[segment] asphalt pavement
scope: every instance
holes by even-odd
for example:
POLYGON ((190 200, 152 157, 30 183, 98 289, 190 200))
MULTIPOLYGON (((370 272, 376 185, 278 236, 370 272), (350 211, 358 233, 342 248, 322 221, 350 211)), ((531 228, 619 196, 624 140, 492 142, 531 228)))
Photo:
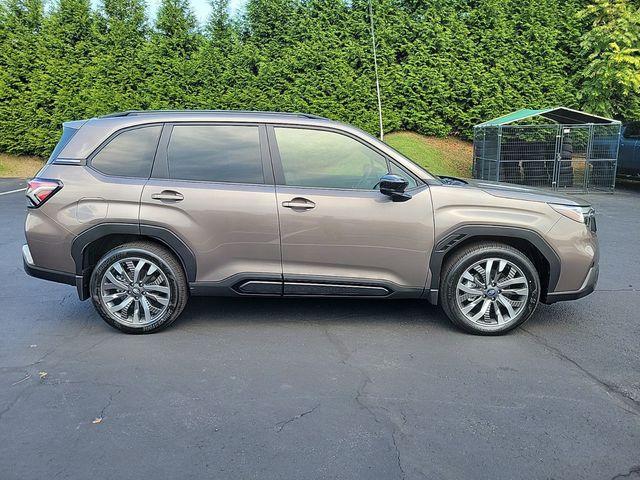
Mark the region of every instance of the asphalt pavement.
POLYGON ((118 333, 101 320, 89 302, 79 302, 73 288, 28 277, 22 270, 21 250, 26 200, 22 192, 2 193, 25 187, 23 181, 1 180, 0 191, 0 479, 374 479, 640 479, 640 189, 620 189, 613 195, 588 195, 597 209, 601 254, 601 274, 596 293, 577 301, 540 307, 524 327, 503 337, 476 337, 453 328, 440 309, 421 301, 394 301, 192 298, 180 319, 170 329, 154 335, 130 336, 118 333))

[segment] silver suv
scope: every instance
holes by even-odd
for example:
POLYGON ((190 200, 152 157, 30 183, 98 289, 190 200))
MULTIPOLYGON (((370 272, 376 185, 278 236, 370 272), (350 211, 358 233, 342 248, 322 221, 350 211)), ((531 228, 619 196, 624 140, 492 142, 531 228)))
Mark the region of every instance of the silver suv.
POLYGON ((434 304, 441 303, 450 320, 467 331, 482 334, 502 334, 527 320, 539 304, 579 298, 593 291, 598 275, 598 247, 593 209, 586 203, 547 192, 514 186, 437 177, 424 170, 384 143, 355 128, 323 118, 300 114, 218 111, 136 111, 65 123, 62 137, 46 165, 29 184, 24 267, 29 275, 75 286, 81 301, 90 297, 99 313, 110 325, 128 333, 156 332, 172 323, 182 312, 190 295, 363 297, 374 299, 423 298, 434 304))

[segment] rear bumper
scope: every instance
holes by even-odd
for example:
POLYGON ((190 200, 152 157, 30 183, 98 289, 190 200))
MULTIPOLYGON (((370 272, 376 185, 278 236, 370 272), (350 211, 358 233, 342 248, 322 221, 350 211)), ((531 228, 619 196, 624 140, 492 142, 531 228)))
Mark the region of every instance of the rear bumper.
POLYGON ((84 292, 85 291, 83 277, 72 273, 64 272, 38 267, 33 264, 33 260, 28 245, 24 244, 22 249, 23 259, 23 267, 25 272, 29 275, 33 277, 54 282, 75 286, 77 288, 80 300, 85 300, 87 297, 84 292))
POLYGON ((575 291, 563 292, 556 292, 548 293, 543 301, 546 304, 550 304, 562 301, 576 300, 577 299, 582 298, 592 293, 595 289, 599 274, 599 267, 597 264, 592 266, 589 270, 581 288, 575 291))

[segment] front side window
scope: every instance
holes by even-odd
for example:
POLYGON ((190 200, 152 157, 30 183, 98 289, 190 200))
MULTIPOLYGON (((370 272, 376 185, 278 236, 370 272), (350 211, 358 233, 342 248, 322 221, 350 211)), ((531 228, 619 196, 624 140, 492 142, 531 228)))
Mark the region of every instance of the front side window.
POLYGON ((347 136, 330 131, 277 127, 274 130, 282 164, 286 185, 306 187, 374 190, 381 177, 389 172, 386 158, 359 142, 347 136))
POLYGON ((91 161, 91 165, 100 172, 110 175, 130 177, 149 178, 162 126, 158 125, 127 130, 119 134, 114 138, 95 155, 91 161))
POLYGON ((199 125, 175 125, 173 129, 168 147, 167 155, 170 178, 185 180, 257 184, 264 183, 264 179, 260 149, 259 130, 257 126, 199 125))

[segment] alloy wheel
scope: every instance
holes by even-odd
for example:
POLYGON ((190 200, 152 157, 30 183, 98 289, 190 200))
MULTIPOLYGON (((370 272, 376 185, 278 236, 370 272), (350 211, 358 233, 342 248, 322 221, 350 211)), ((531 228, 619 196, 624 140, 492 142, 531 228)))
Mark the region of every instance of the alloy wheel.
POLYGON ((124 325, 140 327, 154 323, 166 312, 171 300, 171 291, 167 277, 159 265, 152 261, 144 258, 133 257, 115 261, 109 266, 102 278, 100 288, 101 299, 109 315, 118 322, 124 325))
POLYGON ((519 316, 525 308, 529 295, 528 281, 521 269, 511 261, 495 257, 478 261, 467 268, 459 278, 456 288, 456 300, 459 308, 467 320, 484 327, 500 327, 511 322, 519 316))

